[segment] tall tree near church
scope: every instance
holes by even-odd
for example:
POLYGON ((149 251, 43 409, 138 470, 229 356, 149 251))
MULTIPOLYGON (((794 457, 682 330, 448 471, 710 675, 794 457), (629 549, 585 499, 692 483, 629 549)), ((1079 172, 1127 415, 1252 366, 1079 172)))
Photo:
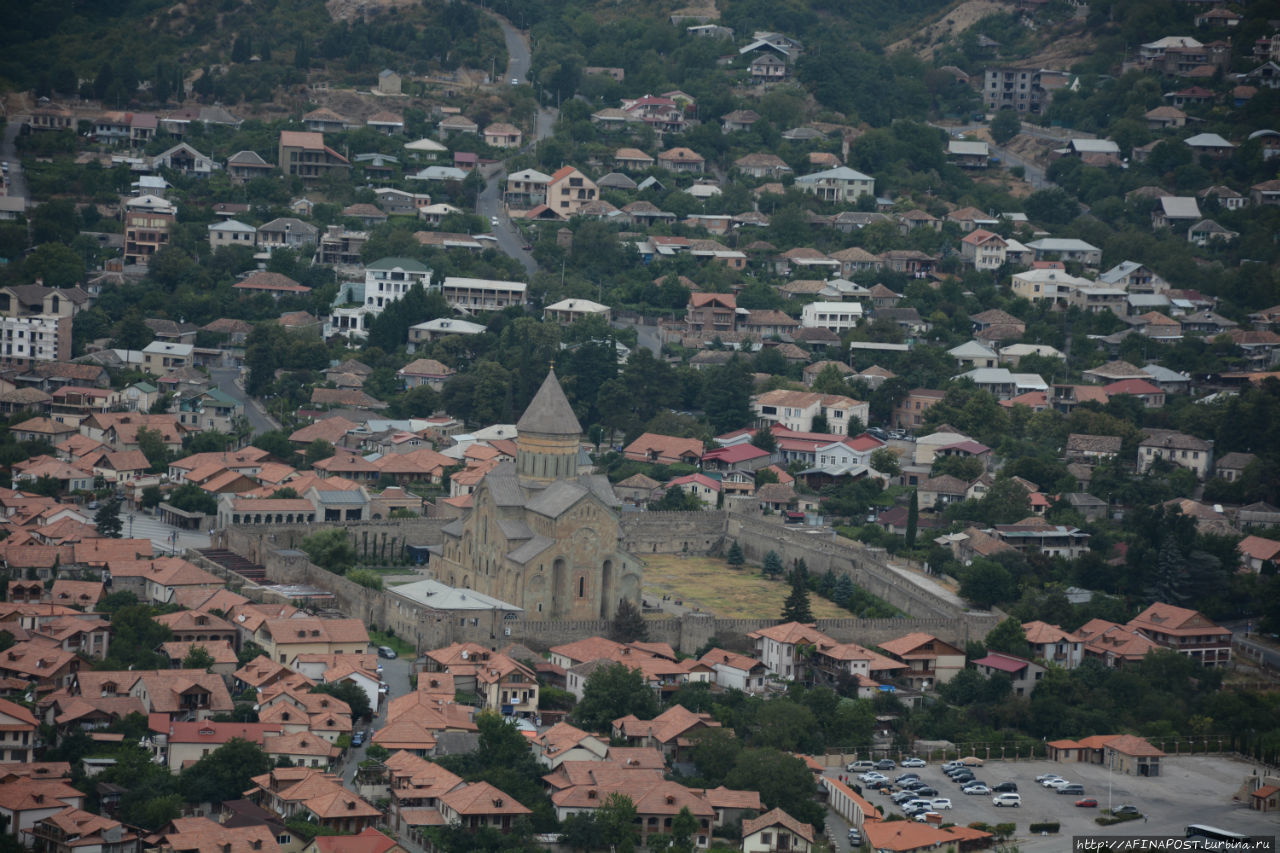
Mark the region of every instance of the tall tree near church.
POLYGON ((919 509, 919 505, 918 490, 912 490, 908 513, 905 535, 906 544, 908 548, 914 548, 917 536, 919 509))
POLYGON ((793 574, 793 581, 791 591, 785 602, 781 617, 784 622, 796 622, 807 623, 813 621, 807 584, 807 573, 803 575, 798 571, 793 574))

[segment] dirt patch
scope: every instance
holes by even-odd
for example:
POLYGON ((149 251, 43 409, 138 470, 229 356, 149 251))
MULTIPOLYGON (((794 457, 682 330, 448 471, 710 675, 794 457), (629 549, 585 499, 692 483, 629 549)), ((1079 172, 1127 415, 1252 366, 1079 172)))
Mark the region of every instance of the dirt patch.
POLYGON ((945 41, 961 33, 988 15, 1008 12, 1008 5, 992 0, 965 0, 941 14, 940 18, 912 35, 889 46, 886 52, 890 53, 900 50, 914 51, 922 59, 931 59, 945 41))
MULTIPOLYGON (((758 567, 747 566, 737 569, 731 568, 725 560, 712 558, 651 555, 646 557, 643 592, 646 599, 659 599, 663 596, 681 600, 684 606, 715 614, 719 618, 778 618, 791 588, 784 582, 765 579, 758 567)), ((811 593, 811 608, 815 618, 846 618, 853 614, 811 593)))

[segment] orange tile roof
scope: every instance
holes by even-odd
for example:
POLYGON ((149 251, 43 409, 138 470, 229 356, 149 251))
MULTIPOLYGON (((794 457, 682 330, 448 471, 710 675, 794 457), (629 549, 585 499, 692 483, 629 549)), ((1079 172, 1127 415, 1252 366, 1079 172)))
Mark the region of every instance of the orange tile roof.
POLYGON ((789 622, 750 632, 747 636, 752 639, 759 638, 770 639, 783 644, 814 643, 825 643, 834 645, 835 641, 817 629, 815 625, 795 622, 789 622))
POLYGON ((814 828, 809 824, 800 822, 780 808, 776 808, 758 817, 742 822, 741 832, 744 839, 757 831, 777 825, 781 826, 804 839, 812 845, 814 838, 814 828))
POLYGON ((955 840, 955 836, 945 831, 929 825, 908 820, 887 822, 880 820, 863 822, 863 833, 871 848, 878 851, 893 851, 893 853, 906 853, 906 851, 930 850, 955 840))
POLYGON ((440 798, 440 803, 461 816, 500 815, 508 815, 515 816, 532 814, 531 810, 526 807, 509 795, 487 782, 475 782, 457 790, 444 794, 440 798))

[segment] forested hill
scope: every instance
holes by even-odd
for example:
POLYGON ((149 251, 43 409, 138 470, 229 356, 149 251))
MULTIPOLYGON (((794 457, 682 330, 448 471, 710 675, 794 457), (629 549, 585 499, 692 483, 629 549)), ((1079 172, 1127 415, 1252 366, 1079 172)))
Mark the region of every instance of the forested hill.
POLYGON ((178 80, 208 79, 193 90, 227 104, 270 101, 281 88, 318 78, 369 85, 370 74, 390 66, 405 74, 423 75, 456 69, 503 67, 507 58, 500 29, 478 6, 466 3, 424 3, 408 0, 188 0, 33 0, 33 4, 0 3, 0 91, 34 89, 38 94, 95 98, 117 105, 171 103, 179 97, 178 80))

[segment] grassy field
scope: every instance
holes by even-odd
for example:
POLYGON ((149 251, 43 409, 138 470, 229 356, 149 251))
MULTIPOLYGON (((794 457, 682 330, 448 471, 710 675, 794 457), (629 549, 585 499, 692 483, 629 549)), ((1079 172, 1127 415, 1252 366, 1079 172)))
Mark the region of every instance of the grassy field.
MULTIPOLYGON (((765 580, 758 567, 748 565, 734 570, 723 559, 703 557, 684 557, 677 555, 646 555, 643 592, 647 600, 661 599, 665 594, 681 600, 686 607, 696 607, 722 618, 778 618, 790 589, 786 582, 765 580)), ((848 611, 811 593, 811 607, 815 618, 838 618, 852 616, 848 611)))

